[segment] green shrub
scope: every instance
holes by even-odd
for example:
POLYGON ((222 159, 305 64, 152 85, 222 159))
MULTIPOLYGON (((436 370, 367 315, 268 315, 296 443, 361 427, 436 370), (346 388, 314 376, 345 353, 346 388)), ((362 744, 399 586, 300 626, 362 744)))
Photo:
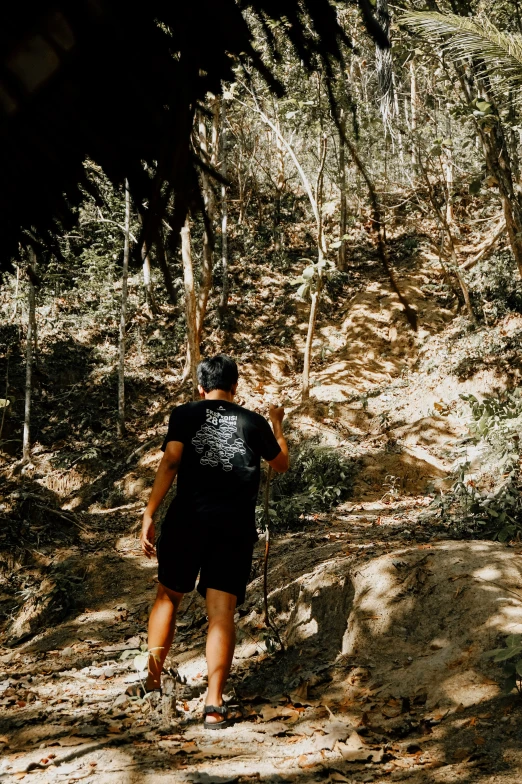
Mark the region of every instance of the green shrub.
MULTIPOLYGON (((302 526, 307 517, 320 512, 327 511, 349 497, 353 484, 353 478, 356 471, 356 463, 347 459, 336 449, 307 442, 303 442, 290 447, 291 459, 291 467, 287 473, 274 475, 272 481, 269 513, 271 525, 283 529, 302 526)), ((262 504, 258 509, 258 522, 264 528, 264 510, 262 504)))
POLYGON ((509 694, 515 687, 520 695, 522 695, 522 635, 518 634, 508 635, 505 641, 505 647, 486 652, 485 657, 492 658, 495 663, 504 663, 502 668, 504 677, 502 690, 504 694, 509 694))
POLYGON ((480 448, 481 470, 471 474, 469 462, 462 463, 455 472, 453 486, 448 494, 439 496, 434 502, 434 506, 440 509, 442 517, 455 526, 458 531, 473 534, 480 532, 502 543, 522 534, 522 482, 520 472, 520 462, 521 448, 519 435, 522 430, 522 393, 517 389, 498 396, 489 396, 480 401, 473 395, 460 396, 469 404, 471 411, 471 420, 469 424, 470 438, 466 440, 480 448))
POLYGON ((510 251, 500 251, 475 266, 469 274, 469 286, 471 299, 475 312, 484 314, 485 320, 489 323, 503 316, 509 311, 522 312, 522 282, 519 277, 515 261, 510 251))

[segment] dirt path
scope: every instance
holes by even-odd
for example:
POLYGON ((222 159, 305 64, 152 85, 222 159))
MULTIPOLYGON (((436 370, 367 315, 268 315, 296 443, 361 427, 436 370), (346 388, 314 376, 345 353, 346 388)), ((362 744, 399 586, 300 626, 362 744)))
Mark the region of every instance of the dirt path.
MULTIPOLYGON (((304 531, 275 538, 270 565, 270 606, 286 646, 285 653, 268 653, 262 610, 262 543, 258 547, 247 602, 238 619, 238 644, 228 696, 242 707, 243 721, 216 734, 203 731, 200 715, 205 687, 204 643, 206 630, 205 608, 199 596, 185 597, 170 663, 179 672, 175 716, 166 716, 161 705, 125 697, 125 687, 138 678, 133 659, 145 640, 146 621, 156 582, 155 566, 140 555, 135 537, 129 535, 157 459, 158 436, 150 430, 147 445, 126 467, 120 484, 134 501, 112 510, 91 509, 76 544, 61 551, 53 588, 70 608, 64 622, 37 598, 26 601, 26 614, 12 620, 11 633, 27 640, 0 655, 0 781, 73 782, 81 779, 122 784, 165 780, 184 782, 286 781, 377 782, 409 780, 414 784, 453 782, 519 783, 522 764, 519 698, 499 696, 496 669, 482 658, 483 651, 495 646, 498 635, 522 631, 522 552, 489 542, 450 541, 445 527, 425 518, 431 490, 444 485, 458 439, 466 431, 458 395, 491 389, 495 380, 486 370, 465 381, 448 373, 444 363, 449 328, 459 331, 458 319, 424 294, 421 265, 406 276, 407 293, 421 315, 421 330, 415 338, 403 324, 390 291, 377 281, 355 296, 334 324, 320 321, 315 351, 325 359, 316 366, 311 403, 299 406, 288 350, 277 350, 248 368, 241 393, 246 405, 258 409, 268 394, 286 399, 292 428, 302 433, 321 434, 323 442, 362 462, 352 500, 329 515, 319 515, 304 531), (44 630, 31 637, 30 612, 44 630)), ((75 509, 74 498, 64 508, 75 509)))

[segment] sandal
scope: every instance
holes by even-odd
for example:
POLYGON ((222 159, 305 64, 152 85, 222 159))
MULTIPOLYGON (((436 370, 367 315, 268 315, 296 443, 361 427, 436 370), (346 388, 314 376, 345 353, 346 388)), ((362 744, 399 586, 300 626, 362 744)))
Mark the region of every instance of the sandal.
POLYGON ((208 705, 204 706, 204 717, 210 714, 216 713, 224 717, 222 720, 214 722, 208 722, 206 718, 204 718, 203 724, 206 729, 215 730, 225 728, 231 725, 232 721, 228 715, 228 708, 225 704, 221 706, 216 706, 208 705))

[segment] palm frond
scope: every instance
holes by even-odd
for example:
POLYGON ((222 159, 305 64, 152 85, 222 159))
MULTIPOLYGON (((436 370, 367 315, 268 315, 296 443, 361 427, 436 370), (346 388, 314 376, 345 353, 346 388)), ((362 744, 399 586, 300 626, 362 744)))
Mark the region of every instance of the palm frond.
POLYGON ((426 39, 437 42, 451 60, 459 61, 471 58, 475 60, 480 75, 497 78, 497 84, 521 87, 522 83, 522 35, 501 31, 485 17, 469 18, 451 14, 441 14, 433 12, 405 12, 399 18, 399 22, 426 39))

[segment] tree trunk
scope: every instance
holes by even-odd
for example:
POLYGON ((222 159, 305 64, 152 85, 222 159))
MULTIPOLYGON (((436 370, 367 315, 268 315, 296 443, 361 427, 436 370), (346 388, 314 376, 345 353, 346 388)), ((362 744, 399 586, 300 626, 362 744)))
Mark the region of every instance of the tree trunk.
POLYGON ((306 342, 304 356, 304 360, 302 380, 302 403, 309 399, 309 389, 310 369, 312 349, 319 294, 319 291, 314 291, 311 295, 311 304, 306 342))
POLYGON ((340 180, 340 221, 339 225, 340 241, 340 246, 338 252, 338 266, 341 271, 345 271, 346 267, 346 241, 344 238, 347 231, 347 205, 346 182, 345 144, 344 140, 346 124, 344 113, 341 116, 341 121, 343 125, 344 135, 340 133, 339 140, 339 158, 340 180))
POLYGON ((192 395, 194 401, 198 398, 197 367, 200 361, 200 351, 197 339, 196 308, 196 300, 195 293, 189 217, 187 216, 184 227, 181 231, 181 244, 184 280, 187 341, 187 357, 184 378, 190 375, 192 383, 192 395))
POLYGON ((280 137, 279 119, 277 125, 278 131, 275 135, 277 156, 276 157, 277 166, 276 187, 274 210, 274 249, 277 251, 281 250, 283 243, 283 239, 281 225, 281 207, 282 197, 285 185, 284 152, 280 137))
MULTIPOLYGON (((221 224, 222 246, 222 291, 218 310, 220 322, 223 324, 225 315, 227 310, 229 291, 228 256, 228 218, 227 195, 226 185, 222 184, 221 189, 221 207, 222 217, 221 224)), ((221 108, 222 138, 222 157, 221 172, 224 178, 227 176, 227 139, 225 123, 226 117, 225 101, 222 99, 221 108)))
MULTIPOLYGON (((203 197, 209 228, 204 227, 203 235, 201 281, 198 293, 197 304, 197 339, 198 345, 201 343, 203 328, 210 292, 212 287, 213 271, 213 244, 210 232, 213 226, 215 214, 215 203, 214 194, 206 171, 202 169, 201 174, 203 197)), ((200 146, 205 160, 211 161, 208 149, 206 128, 204 114, 199 115, 199 134, 200 146)))
POLYGON ((410 123, 412 143, 411 152, 411 160, 413 172, 415 174, 417 163, 417 157, 415 143, 415 134, 417 127, 417 93, 416 74, 414 61, 413 58, 410 62, 410 123))
POLYGON ((143 281, 144 288, 146 309, 149 315, 152 316, 158 312, 153 291, 151 276, 151 269, 150 258, 147 246, 144 243, 141 250, 142 259, 143 281))
POLYGON ((16 317, 17 313, 18 301, 19 283, 20 275, 20 268, 18 264, 16 264, 16 280, 14 296, 14 304, 12 318, 13 322, 16 317))
POLYGON ((26 370, 25 393, 24 423, 23 432, 23 444, 22 463, 29 463, 31 456, 30 425, 31 421, 33 351, 36 338, 35 295, 34 281, 36 262, 36 257, 33 249, 29 247, 29 260, 28 277, 29 281, 28 294, 28 320, 26 350, 26 370))
POLYGON ((318 217, 317 228, 317 237, 318 259, 321 262, 326 252, 326 244, 324 239, 322 211, 324 174, 324 169, 326 160, 327 148, 327 136, 323 133, 320 143, 320 148, 321 152, 319 169, 317 174, 315 200, 316 200, 318 217))
POLYGON ((454 220, 453 205, 453 154, 451 149, 446 149, 445 154, 446 158, 445 163, 445 175, 446 197, 446 220, 448 225, 452 225, 454 220))
POLYGON ((172 305, 176 306, 178 302, 178 298, 176 290, 174 287, 172 276, 166 255, 164 241, 160 227, 158 229, 155 240, 155 244, 158 263, 160 267, 169 299, 172 305))
POLYGON ((130 194, 127 180, 125 180, 125 213, 124 236, 123 269, 122 267, 122 288, 119 335, 119 355, 118 378, 118 421, 117 428, 119 437, 123 438, 126 432, 125 425, 125 353, 126 323, 128 288, 128 276, 130 235, 130 194))

